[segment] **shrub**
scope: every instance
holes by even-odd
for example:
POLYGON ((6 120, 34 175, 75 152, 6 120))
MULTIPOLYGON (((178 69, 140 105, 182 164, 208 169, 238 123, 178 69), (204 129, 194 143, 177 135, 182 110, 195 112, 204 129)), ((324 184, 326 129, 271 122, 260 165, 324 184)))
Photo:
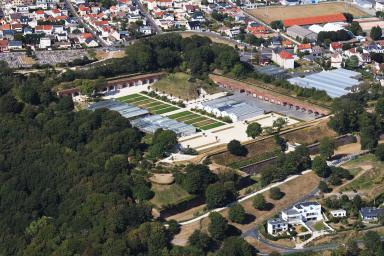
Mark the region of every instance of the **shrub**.
POLYGON ((277 200, 281 199, 284 195, 284 193, 279 189, 281 188, 275 187, 274 187, 270 189, 270 194, 269 194, 272 199, 277 200))

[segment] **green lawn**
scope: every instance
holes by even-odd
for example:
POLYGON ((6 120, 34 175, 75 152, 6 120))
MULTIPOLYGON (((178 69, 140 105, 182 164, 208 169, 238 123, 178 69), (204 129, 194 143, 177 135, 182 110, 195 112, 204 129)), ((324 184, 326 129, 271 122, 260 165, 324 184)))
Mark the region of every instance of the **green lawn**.
POLYGON ((157 207, 162 208, 165 206, 179 203, 183 201, 188 200, 192 198, 192 196, 183 189, 177 184, 173 183, 175 184, 167 185, 163 185, 153 184, 152 187, 152 191, 154 191, 155 195, 150 201, 157 206, 157 207))
POLYGON ((188 111, 182 111, 184 112, 180 112, 169 116, 168 117, 172 119, 176 119, 180 117, 186 116, 192 114, 192 112, 188 111))
POLYGON ((373 154, 367 154, 369 155, 362 156, 343 165, 341 167, 348 169, 351 173, 355 175, 359 173, 364 171, 364 173, 360 176, 355 179, 343 188, 342 190, 345 191, 353 189, 360 190, 374 190, 375 194, 381 192, 379 191, 384 191, 384 163, 377 160, 373 154))
MULTIPOLYGON (((148 110, 152 114, 163 114, 171 112, 180 109, 180 108, 176 106, 159 100, 142 94, 137 93, 135 94, 129 95, 116 99, 148 110)), ((168 116, 168 117, 177 121, 192 125, 203 130, 207 130, 218 127, 225 124, 208 117, 187 110, 168 116)))
POLYGON ((205 130, 207 130, 219 127, 224 125, 224 123, 217 122, 209 125, 208 125, 200 127, 200 129, 205 130))
POLYGON ((324 221, 320 221, 316 223, 313 225, 313 227, 316 231, 320 231, 326 229, 326 227, 324 223, 322 222, 324 221))
POLYGON ((191 76, 185 73, 177 72, 179 73, 172 73, 153 84, 152 87, 161 91, 167 92, 168 94, 177 96, 178 98, 185 99, 196 99, 199 95, 198 91, 202 87, 206 92, 210 93, 214 93, 220 91, 219 87, 213 84, 208 83, 202 80, 196 79, 191 79, 191 76))
POLYGON ((142 94, 137 93, 132 95, 124 96, 122 97, 117 99, 117 100, 131 104, 141 108, 147 109, 150 113, 155 114, 162 114, 177 110, 179 108, 175 106, 150 97, 142 94))

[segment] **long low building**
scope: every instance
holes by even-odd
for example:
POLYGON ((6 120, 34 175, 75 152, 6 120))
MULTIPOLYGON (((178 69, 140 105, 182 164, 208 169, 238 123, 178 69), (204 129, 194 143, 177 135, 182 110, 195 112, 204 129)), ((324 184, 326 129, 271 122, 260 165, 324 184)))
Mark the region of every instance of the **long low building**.
POLYGON ((252 106, 241 100, 235 95, 223 97, 201 103, 198 107, 199 108, 203 109, 208 112, 214 114, 214 115, 223 117, 228 116, 234 122, 241 121, 255 117, 264 114, 264 110, 255 106, 252 106))
POLYGON ((98 109, 106 108, 110 110, 119 112, 123 117, 130 119, 135 118, 149 114, 147 110, 136 107, 129 104, 113 100, 107 100, 103 101, 100 101, 92 104, 87 108, 92 111, 98 109))
POLYGON ((158 115, 152 115, 140 118, 131 121, 132 125, 142 131, 148 133, 154 133, 158 129, 171 130, 175 132, 179 136, 187 136, 196 133, 196 129, 194 126, 173 120, 169 118, 158 115))
POLYGON ((326 91, 329 96, 333 98, 341 96, 357 90, 357 88, 360 83, 359 78, 361 77, 361 73, 340 68, 333 70, 327 71, 323 71, 319 73, 313 74, 303 77, 297 77, 288 79, 289 82, 298 86, 306 88, 314 88, 326 91))

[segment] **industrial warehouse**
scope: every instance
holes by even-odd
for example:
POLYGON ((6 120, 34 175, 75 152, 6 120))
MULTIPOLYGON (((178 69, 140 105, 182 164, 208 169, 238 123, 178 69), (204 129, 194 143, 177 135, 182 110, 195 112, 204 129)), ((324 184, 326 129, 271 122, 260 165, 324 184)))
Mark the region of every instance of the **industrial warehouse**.
POLYGON ((313 74, 303 77, 297 77, 288 79, 289 82, 298 86, 306 88, 314 88, 326 91, 329 96, 333 98, 348 94, 352 91, 355 91, 360 83, 358 79, 362 76, 360 73, 340 68, 335 70, 323 71, 319 73, 313 74))

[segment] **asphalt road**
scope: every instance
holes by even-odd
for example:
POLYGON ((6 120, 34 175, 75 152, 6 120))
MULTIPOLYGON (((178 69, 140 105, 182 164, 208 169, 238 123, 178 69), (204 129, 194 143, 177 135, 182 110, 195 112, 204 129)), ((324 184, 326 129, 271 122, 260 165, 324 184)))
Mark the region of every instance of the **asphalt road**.
POLYGON ((145 15, 145 16, 149 22, 151 27, 155 30, 156 34, 158 34, 162 33, 162 29, 156 24, 153 18, 149 13, 148 15, 147 9, 146 11, 140 0, 133 0, 132 4, 133 3, 135 3, 139 8, 141 13, 145 15))

